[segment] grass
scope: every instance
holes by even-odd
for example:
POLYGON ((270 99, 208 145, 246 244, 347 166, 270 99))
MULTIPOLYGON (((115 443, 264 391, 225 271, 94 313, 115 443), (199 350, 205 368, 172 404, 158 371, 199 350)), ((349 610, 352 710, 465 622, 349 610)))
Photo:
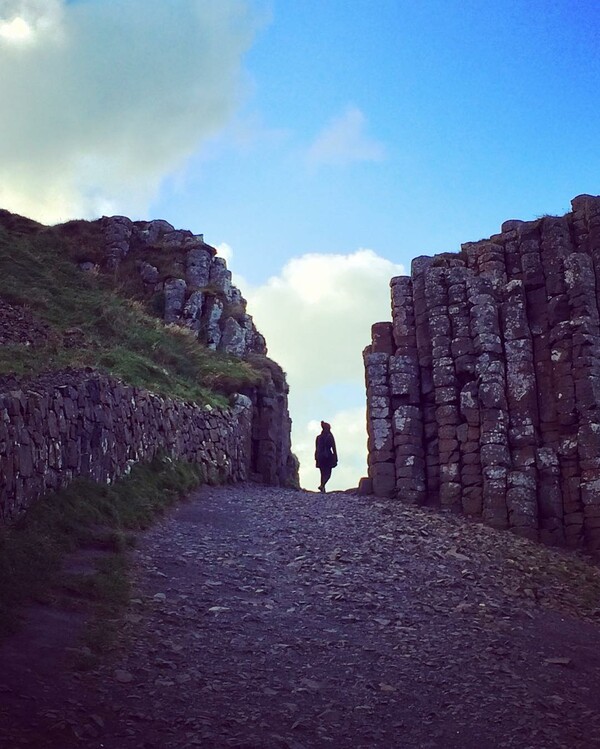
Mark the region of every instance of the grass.
POLYGON ((262 375, 258 368, 236 358, 209 351, 199 344, 190 332, 177 326, 167 326, 146 312, 142 303, 119 295, 111 285, 111 279, 80 271, 70 260, 65 241, 54 230, 42 230, 20 237, 0 226, 0 297, 13 304, 26 306, 39 319, 50 325, 51 331, 46 345, 35 347, 20 345, 0 347, 0 374, 14 373, 20 376, 33 376, 44 371, 89 366, 117 376, 132 385, 142 387, 164 395, 202 403, 225 404, 228 394, 260 382, 262 375), (64 347, 63 334, 76 327, 83 341, 82 345, 71 348, 64 347))
POLYGON ((102 640, 102 622, 108 622, 117 615, 127 601, 129 594, 126 551, 132 544, 132 532, 148 527, 154 518, 183 495, 205 480, 201 467, 160 457, 148 464, 135 466, 129 475, 109 486, 78 479, 66 488, 37 502, 15 526, 0 529, 0 637, 17 630, 20 610, 30 601, 51 602, 67 595, 74 595, 93 604, 97 614, 90 630, 90 640, 102 640), (96 572, 92 575, 66 575, 60 572, 63 561, 70 552, 89 548, 101 548, 109 552, 98 559, 96 572))

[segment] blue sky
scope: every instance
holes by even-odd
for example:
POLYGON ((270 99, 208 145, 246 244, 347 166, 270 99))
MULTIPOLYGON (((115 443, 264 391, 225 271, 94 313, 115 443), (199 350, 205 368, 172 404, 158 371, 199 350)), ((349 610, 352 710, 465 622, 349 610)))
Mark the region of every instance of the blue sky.
POLYGON ((600 192, 600 7, 596 2, 561 0, 175 0, 0 0, 0 98, 11 105, 0 110, 0 206, 49 222, 114 213, 140 218, 165 218, 178 227, 202 232, 226 257, 274 356, 289 373, 295 448, 301 458, 303 484, 316 485, 310 454, 319 419, 332 421, 342 456, 331 486, 348 488, 365 472, 364 392, 361 356, 372 323, 389 316, 388 283, 391 276, 405 271, 416 255, 458 250, 460 244, 494 234, 505 219, 566 213, 575 194, 600 192))
POLYGON ((261 29, 244 62, 250 79, 237 122, 253 122, 255 142, 240 148, 225 142, 215 161, 198 160, 190 166, 185 179, 185 195, 167 186, 153 209, 174 215, 179 224, 197 220, 208 236, 236 247, 236 266, 252 281, 259 282, 290 255, 311 251, 345 252, 364 245, 391 259, 406 262, 416 254, 458 249, 459 243, 493 233, 505 218, 565 212, 573 195, 598 190, 600 86, 600 7, 595 3, 520 1, 485 2, 311 1, 272 2, 270 21, 261 29), (383 159, 308 169, 302 156, 329 120, 340 116, 350 107, 356 107, 364 114, 366 134, 383 145, 383 159))

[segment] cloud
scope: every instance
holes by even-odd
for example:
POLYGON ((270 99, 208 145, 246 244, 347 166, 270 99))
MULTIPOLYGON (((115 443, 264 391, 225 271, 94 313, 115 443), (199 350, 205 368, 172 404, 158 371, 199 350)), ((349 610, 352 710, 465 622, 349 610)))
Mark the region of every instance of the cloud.
POLYGON ((289 261, 278 276, 270 278, 265 285, 247 290, 250 310, 267 339, 270 353, 284 365, 296 387, 319 387, 342 381, 363 383, 361 351, 370 341, 370 328, 373 323, 390 317, 389 281, 392 276, 404 273, 404 267, 379 256, 370 249, 360 249, 350 254, 307 254, 289 261))
POLYGON ((54 35, 55 38, 61 38, 60 29, 63 7, 61 0, 0 0, 0 42, 5 42, 15 46, 28 45, 45 37, 54 35))
POLYGON ((385 149, 382 144, 368 136, 365 131, 367 123, 365 115, 357 107, 349 106, 343 114, 331 120, 321 133, 317 137, 308 150, 307 157, 308 162, 311 167, 316 167, 325 165, 344 166, 354 162, 375 162, 383 160, 385 156, 385 149))
POLYGON ((0 146, 0 206, 50 223, 75 216, 90 217, 104 212, 143 213, 164 177, 180 167, 205 139, 219 130, 234 113, 242 92, 241 59, 250 45, 259 22, 246 0, 219 0, 218 4, 197 0, 88 0, 74 4, 61 0, 0 0, 0 146))
POLYGON ((287 371, 290 388, 290 410, 294 424, 293 433, 294 448, 301 460, 301 480, 308 487, 315 486, 313 453, 318 424, 321 419, 330 420, 338 443, 340 463, 332 479, 332 488, 347 488, 357 485, 359 479, 366 471, 365 395, 362 350, 370 341, 370 328, 373 323, 390 318, 389 283, 391 277, 404 274, 404 268, 366 248, 349 254, 309 254, 290 260, 278 274, 259 287, 250 287, 238 278, 234 278, 248 299, 248 307, 259 329, 266 337, 270 356, 287 371))
POLYGON ((224 259, 229 267, 231 268, 231 264, 233 256, 233 250, 231 246, 227 243, 224 242, 219 244, 216 247, 218 255, 224 259))

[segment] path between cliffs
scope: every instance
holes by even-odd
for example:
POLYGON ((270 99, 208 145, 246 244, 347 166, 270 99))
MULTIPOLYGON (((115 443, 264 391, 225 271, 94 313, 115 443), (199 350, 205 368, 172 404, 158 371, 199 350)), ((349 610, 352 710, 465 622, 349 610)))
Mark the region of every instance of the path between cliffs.
POLYGON ((6 746, 166 749, 239 747, 297 749, 363 747, 454 749, 600 747, 600 619, 585 621, 570 611, 569 591, 549 579, 546 591, 525 588, 528 560, 561 566, 561 554, 456 517, 341 493, 320 494, 251 486, 201 489, 143 536, 134 555, 136 593, 125 618, 118 651, 96 670, 83 674, 63 669, 49 677, 43 669, 28 676, 38 696, 31 701, 25 688, 4 687, 2 699, 22 706, 9 714, 28 718, 20 730, 13 719, 0 735, 6 746))

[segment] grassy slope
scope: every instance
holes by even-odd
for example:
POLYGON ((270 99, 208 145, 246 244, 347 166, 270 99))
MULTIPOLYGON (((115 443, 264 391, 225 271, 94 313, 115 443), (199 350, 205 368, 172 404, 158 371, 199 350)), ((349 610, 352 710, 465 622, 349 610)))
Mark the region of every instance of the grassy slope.
POLYGON ((173 326, 164 326, 160 321, 146 313, 140 303, 121 296, 112 288, 109 279, 80 271, 68 258, 70 249, 55 231, 45 230, 20 236, 0 226, 0 298, 17 305, 24 305, 52 328, 46 346, 38 347, 15 345, 0 347, 0 374, 34 375, 43 371, 72 367, 91 366, 115 375, 133 385, 144 387, 156 392, 198 402, 225 403, 223 396, 260 379, 260 372, 244 361, 207 351, 186 331, 173 326), (62 333, 73 328, 80 329, 84 342, 83 346, 65 348, 62 333))

